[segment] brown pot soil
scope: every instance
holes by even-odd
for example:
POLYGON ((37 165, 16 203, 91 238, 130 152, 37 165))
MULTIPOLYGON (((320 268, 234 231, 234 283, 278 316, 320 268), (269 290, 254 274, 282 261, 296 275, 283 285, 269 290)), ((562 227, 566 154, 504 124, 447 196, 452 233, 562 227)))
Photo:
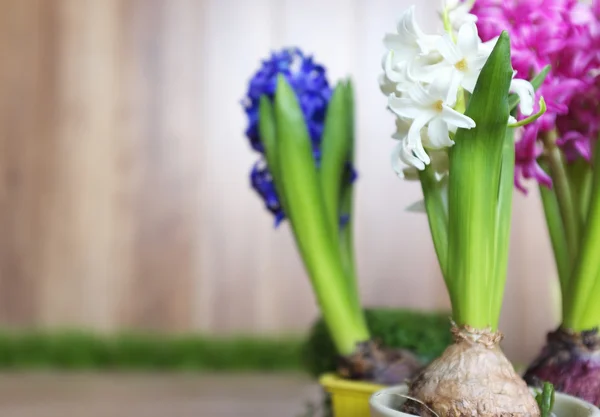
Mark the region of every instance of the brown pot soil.
POLYGON ((337 373, 344 378, 371 382, 383 385, 392 385, 404 383, 411 378, 422 368, 422 364, 419 360, 412 352, 402 349, 397 349, 387 348, 373 341, 366 341, 358 344, 355 352, 351 355, 339 358, 337 373))

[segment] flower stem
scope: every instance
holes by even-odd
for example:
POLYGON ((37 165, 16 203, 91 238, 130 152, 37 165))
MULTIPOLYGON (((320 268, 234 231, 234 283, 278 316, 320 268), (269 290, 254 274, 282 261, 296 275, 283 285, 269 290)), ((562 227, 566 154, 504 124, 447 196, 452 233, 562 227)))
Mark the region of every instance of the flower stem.
POLYGON ((589 205, 589 196, 591 185, 591 174, 592 172, 590 163, 584 159, 581 158, 566 165, 566 170, 573 196, 574 207, 577 213, 580 236, 583 232, 583 229, 589 205))
POLYGON ((455 36, 450 19, 449 14, 449 10, 447 5, 444 5, 444 7, 442 13, 442 18, 444 30, 446 31, 454 42, 456 41, 455 36))
POLYGON ((424 201, 435 250, 442 274, 446 282, 450 294, 452 294, 451 283, 447 278, 448 233, 448 217, 446 204, 444 202, 443 190, 444 184, 436 179, 434 170, 431 165, 427 165, 423 171, 419 171, 419 176, 424 196, 424 201))
POLYGON ((540 184, 539 189, 547 225, 558 273, 562 294, 566 294, 567 290, 568 281, 572 266, 569 257, 569 253, 567 245, 564 227, 562 221, 558 202, 555 191, 540 184))
POLYGON ((358 281, 355 263, 353 231, 352 213, 353 193, 353 186, 350 184, 343 189, 340 204, 341 215, 348 215, 348 222, 339 229, 339 244, 340 254, 345 273, 345 278, 347 290, 352 303, 356 321, 366 327, 366 323, 360 301, 360 297, 358 287, 358 281))
MULTIPOLYGON (((600 324, 600 309, 598 301, 600 294, 600 259, 598 255, 600 248, 600 170, 595 170, 593 176, 588 215, 586 220, 580 253, 572 275, 570 279, 568 291, 564 295, 564 322, 567 327, 576 331, 580 331, 595 327, 600 324)), ((594 153, 594 166, 600 166, 600 153, 597 148, 594 153)))
POLYGON ((541 138, 545 148, 545 159, 548 164, 559 206, 569 252, 569 258, 572 264, 578 254, 579 240, 579 233, 578 216, 573 201, 573 193, 569 181, 560 149, 556 145, 556 131, 543 133, 541 138))
POLYGON ((540 110, 536 113, 526 118, 509 125, 509 127, 514 128, 515 128, 523 126, 530 124, 534 122, 546 113, 547 107, 545 101, 543 97, 540 97, 539 102, 540 110))

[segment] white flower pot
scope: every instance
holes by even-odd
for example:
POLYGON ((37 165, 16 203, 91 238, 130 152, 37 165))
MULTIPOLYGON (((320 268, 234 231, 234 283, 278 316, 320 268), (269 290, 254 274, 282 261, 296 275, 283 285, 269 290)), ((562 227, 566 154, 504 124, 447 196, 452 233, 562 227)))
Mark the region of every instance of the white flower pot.
MULTIPOLYGON (((413 415, 397 411, 407 399, 402 396, 407 394, 409 388, 405 385, 400 385, 381 390, 372 395, 369 402, 370 406, 370 413, 371 417, 410 417, 413 415)), ((553 413, 556 417, 600 417, 600 410, 594 406, 580 399, 564 394, 556 392, 555 397, 555 401, 553 413)))

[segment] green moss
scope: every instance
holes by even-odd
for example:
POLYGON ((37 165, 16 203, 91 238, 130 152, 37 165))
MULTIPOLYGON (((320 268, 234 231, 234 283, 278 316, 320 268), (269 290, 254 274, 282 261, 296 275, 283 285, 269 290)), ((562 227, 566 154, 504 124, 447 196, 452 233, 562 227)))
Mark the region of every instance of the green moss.
MULTIPOLYGON (((426 361, 429 361, 440 355, 443 351, 452 341, 450 330, 449 313, 427 313, 403 310, 383 309, 367 309, 365 312, 367 324, 374 340, 379 340, 385 345, 391 347, 404 348, 414 352, 426 361)), ((315 376, 336 370, 336 353, 335 348, 323 321, 319 319, 312 328, 307 342, 303 348, 303 362, 311 374, 315 376)))

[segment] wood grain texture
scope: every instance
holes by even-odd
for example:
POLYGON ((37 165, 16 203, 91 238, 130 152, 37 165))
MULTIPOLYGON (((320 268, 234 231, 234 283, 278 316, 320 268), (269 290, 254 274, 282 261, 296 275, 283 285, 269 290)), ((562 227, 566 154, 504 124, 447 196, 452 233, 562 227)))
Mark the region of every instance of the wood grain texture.
MULTIPOLYGON (((365 304, 430 309, 448 308, 448 301, 437 266, 425 216, 404 212, 404 208, 421 198, 418 184, 403 183, 394 176, 388 164, 394 122, 377 87, 384 31, 393 29, 396 17, 409 2, 393 0, 255 0, 1 0, 0 27, 0 323, 7 326, 88 327, 104 331, 133 328, 167 331, 242 332, 292 332, 304 330, 318 311, 287 226, 274 230, 271 219, 249 187, 248 172, 257 159, 243 136, 246 120, 239 103, 250 75, 270 49, 299 44, 329 67, 331 80, 351 74, 355 80, 358 103, 358 164, 360 175, 356 196, 358 265, 365 304)), ((549 307, 554 270, 537 195, 517 197, 510 274, 503 320, 508 355, 521 360, 531 357, 557 316, 549 307)), ((428 30, 438 30, 433 7, 420 7, 417 14, 428 30)))

